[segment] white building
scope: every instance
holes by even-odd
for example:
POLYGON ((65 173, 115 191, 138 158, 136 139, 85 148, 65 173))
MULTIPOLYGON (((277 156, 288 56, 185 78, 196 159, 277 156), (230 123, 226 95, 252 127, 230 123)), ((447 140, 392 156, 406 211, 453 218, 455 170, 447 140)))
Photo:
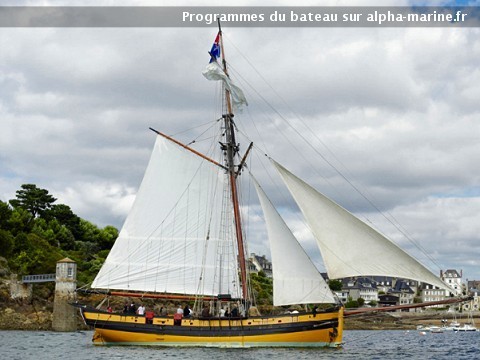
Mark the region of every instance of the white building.
POLYGON ((265 255, 260 256, 255 254, 256 253, 251 253, 251 254, 248 260, 249 271, 252 272, 259 273, 257 272, 263 271, 267 277, 272 277, 272 265, 271 261, 268 260, 265 255))
MULTIPOLYGON (((440 288, 427 284, 422 284, 420 292, 421 300, 421 302, 428 302, 441 301, 445 299, 447 290, 443 289, 438 289, 440 288)), ((445 305, 437 305, 434 307, 440 307, 445 305)))
POLYGON ((461 294, 463 290, 462 279, 462 271, 461 269, 459 274, 455 269, 451 269, 444 271, 440 271, 440 276, 441 280, 442 280, 453 289, 452 294, 453 295, 455 296, 461 294))
POLYGON ((357 300, 360 298, 364 299, 366 304, 373 302, 378 302, 378 291, 375 282, 368 278, 358 278, 355 282, 354 286, 349 288, 349 295, 353 300, 357 300))

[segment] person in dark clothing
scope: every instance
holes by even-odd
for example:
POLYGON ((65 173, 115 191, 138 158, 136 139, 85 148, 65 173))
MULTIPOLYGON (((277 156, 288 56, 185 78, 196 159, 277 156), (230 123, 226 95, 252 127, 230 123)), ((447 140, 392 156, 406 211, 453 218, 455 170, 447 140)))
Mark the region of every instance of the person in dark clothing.
POLYGON ((124 307, 123 308, 123 313, 126 314, 129 312, 129 308, 128 303, 125 303, 124 307))
POLYGON ((131 304, 129 308, 129 313, 132 314, 136 314, 136 307, 134 303, 131 303, 131 304))
POLYGON ((230 316, 233 317, 237 317, 239 316, 239 312, 237 307, 236 306, 232 309, 231 314, 230 316))
POLYGON ((208 306, 209 305, 205 305, 202 311, 202 317, 207 318, 205 317, 210 317, 210 310, 208 306))
POLYGON ((183 315, 185 318, 189 318, 190 316, 191 310, 190 312, 189 305, 187 304, 184 309, 183 314, 183 315))

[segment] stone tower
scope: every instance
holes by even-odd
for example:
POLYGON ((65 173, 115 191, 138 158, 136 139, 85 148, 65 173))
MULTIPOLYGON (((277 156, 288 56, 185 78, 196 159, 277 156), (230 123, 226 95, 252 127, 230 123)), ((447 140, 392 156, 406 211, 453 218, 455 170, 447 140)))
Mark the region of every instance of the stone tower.
POLYGON ((68 258, 65 258, 57 262, 56 269, 56 280, 54 306, 52 327, 54 331, 76 331, 77 329, 76 308, 75 308, 69 304, 76 301, 76 287, 77 265, 74 261, 68 258))

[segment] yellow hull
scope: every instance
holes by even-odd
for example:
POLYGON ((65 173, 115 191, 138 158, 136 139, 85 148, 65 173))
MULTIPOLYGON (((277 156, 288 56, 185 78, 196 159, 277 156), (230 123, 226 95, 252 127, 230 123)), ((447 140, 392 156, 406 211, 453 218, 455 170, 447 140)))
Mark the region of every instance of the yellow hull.
POLYGON ((111 314, 94 310, 82 309, 82 314, 86 323, 96 330, 92 341, 97 345, 140 345, 163 346, 216 347, 337 347, 341 345, 343 330, 343 307, 330 312, 318 313, 314 316, 310 313, 265 317, 255 317, 243 319, 183 319, 180 326, 174 324, 172 317, 155 317, 151 324, 147 324, 144 317, 131 315, 111 314))

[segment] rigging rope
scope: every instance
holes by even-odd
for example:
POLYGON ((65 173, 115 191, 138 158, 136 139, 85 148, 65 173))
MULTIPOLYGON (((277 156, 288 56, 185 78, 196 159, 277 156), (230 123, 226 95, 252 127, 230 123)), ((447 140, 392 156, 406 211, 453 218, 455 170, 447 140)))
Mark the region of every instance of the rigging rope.
MULTIPOLYGON (((430 253, 428 253, 424 247, 410 235, 394 216, 390 212, 385 213, 370 199, 371 195, 367 196, 368 191, 363 191, 357 186, 338 168, 323 154, 309 142, 307 138, 300 133, 296 126, 292 124, 264 97, 245 79, 241 75, 236 73, 235 68, 229 63, 230 70, 242 79, 277 116, 283 121, 318 155, 356 192, 371 206, 389 223, 396 229, 427 258, 440 270, 440 266, 430 253)), ((261 74, 250 60, 232 43, 230 43, 239 53, 263 81, 288 108, 293 114, 316 140, 322 144, 336 161, 348 172, 346 166, 340 161, 326 144, 308 125, 301 117, 293 111, 287 103, 261 74)), ((277 129, 287 141, 304 160, 311 165, 309 159, 305 158, 303 154, 278 127, 275 121, 271 121, 277 129)), ((315 166, 310 167, 323 178, 335 189, 329 181, 321 174, 317 170, 315 166)), ((373 222, 365 216, 368 222, 373 222)), ((255 127, 259 135, 258 129, 255 127)))

